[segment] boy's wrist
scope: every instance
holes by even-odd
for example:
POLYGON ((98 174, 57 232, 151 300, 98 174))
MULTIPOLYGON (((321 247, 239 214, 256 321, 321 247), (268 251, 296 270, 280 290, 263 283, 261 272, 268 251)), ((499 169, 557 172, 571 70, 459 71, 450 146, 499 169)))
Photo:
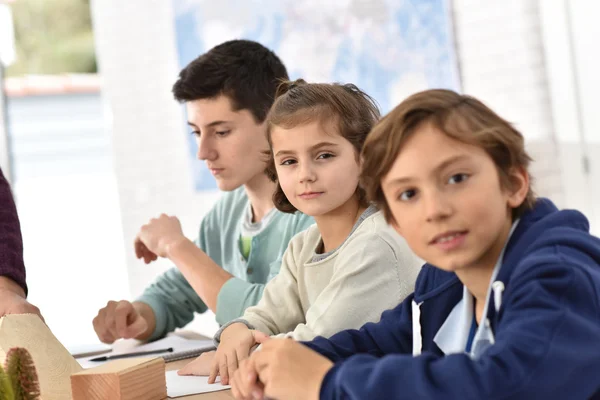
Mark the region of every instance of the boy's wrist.
POLYGON ((155 316, 154 311, 151 306, 143 302, 139 301, 133 301, 132 305, 138 314, 138 318, 142 318, 146 321, 147 327, 146 331, 137 336, 135 339, 145 341, 151 337, 156 327, 156 320, 155 316))
POLYGON ((177 256, 179 252, 187 248, 191 243, 195 248, 195 244, 184 236, 182 236, 170 240, 165 247, 165 251, 167 256, 167 258, 171 259, 177 256))

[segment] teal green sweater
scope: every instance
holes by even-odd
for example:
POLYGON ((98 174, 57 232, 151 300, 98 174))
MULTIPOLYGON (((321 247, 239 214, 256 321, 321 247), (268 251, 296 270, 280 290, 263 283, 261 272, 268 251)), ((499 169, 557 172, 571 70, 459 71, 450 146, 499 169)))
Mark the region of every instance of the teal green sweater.
MULTIPOLYGON (((205 217, 200 225, 199 234, 196 243, 212 260, 234 276, 224 284, 218 295, 216 317, 217 322, 222 325, 241 316, 247 307, 256 305, 261 298, 265 284, 279 272, 282 257, 292 237, 315 223, 312 218, 301 213, 289 214, 276 211, 266 228, 252 239, 251 251, 247 261, 242 255, 239 246, 240 230, 244 214, 250 203, 242 187, 231 192, 225 192, 205 217)), ((176 328, 184 326, 192 320, 195 312, 202 313, 206 311, 207 307, 177 268, 172 268, 159 277, 137 300, 146 303, 153 309, 156 319, 156 327, 150 340, 162 337, 176 328)))

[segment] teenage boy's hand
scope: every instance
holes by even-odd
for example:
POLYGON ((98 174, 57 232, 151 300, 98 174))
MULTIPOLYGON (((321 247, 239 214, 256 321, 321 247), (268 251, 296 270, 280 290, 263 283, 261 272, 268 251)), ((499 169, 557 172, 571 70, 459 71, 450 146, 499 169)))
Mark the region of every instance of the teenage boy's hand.
POLYGON ((144 336, 148 336, 151 331, 147 320, 139 309, 133 303, 123 300, 118 302, 114 301, 109 301, 105 307, 99 310, 98 314, 93 320, 94 329, 99 339, 104 343, 110 344, 121 338, 129 339, 130 338, 145 339, 144 336))
POLYGON ((136 237, 134 243, 134 247, 137 259, 143 259, 146 264, 156 260, 159 257, 166 257, 171 246, 186 240, 182 230, 180 222, 177 217, 169 216, 162 214, 157 218, 151 219, 148 224, 141 227, 140 231, 136 237))
POLYGON ((260 350, 254 352, 248 361, 244 362, 235 374, 232 382, 233 394, 239 399, 253 398, 306 399, 318 399, 323 378, 333 365, 331 361, 301 344, 291 339, 271 339, 263 343, 260 350), (261 388, 257 382, 257 378, 264 388, 261 388))

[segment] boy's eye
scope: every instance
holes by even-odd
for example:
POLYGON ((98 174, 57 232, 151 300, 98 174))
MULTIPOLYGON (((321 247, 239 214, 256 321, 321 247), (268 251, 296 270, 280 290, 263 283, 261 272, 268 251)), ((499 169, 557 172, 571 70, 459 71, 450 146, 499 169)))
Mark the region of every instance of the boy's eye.
POLYGON ((416 190, 410 189, 412 190, 407 190, 402 192, 398 197, 399 200, 403 201, 407 201, 414 197, 416 194, 416 190))
POLYGON ((452 175, 448 181, 448 183, 453 184, 455 184, 460 183, 468 179, 469 176, 467 174, 462 173, 458 174, 452 175))
POLYGON ((229 132, 230 134, 230 130, 226 130, 224 131, 217 131, 214 133, 218 136, 224 136, 228 134, 229 132))
POLYGON ((296 163, 296 161, 292 159, 286 159, 288 160, 283 160, 281 163, 280 161, 280 165, 291 165, 295 163, 296 163))

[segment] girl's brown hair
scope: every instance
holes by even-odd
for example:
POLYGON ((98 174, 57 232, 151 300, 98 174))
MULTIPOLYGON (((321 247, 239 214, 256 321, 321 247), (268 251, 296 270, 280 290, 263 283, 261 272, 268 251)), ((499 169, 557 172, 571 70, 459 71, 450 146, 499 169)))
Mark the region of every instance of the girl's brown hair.
MULTIPOLYGON (((282 212, 293 213, 298 210, 289 202, 278 182, 272 150, 271 134, 274 127, 288 129, 318 121, 322 124, 331 124, 337 127, 337 131, 354 146, 357 156, 357 163, 364 143, 368 134, 380 117, 380 112, 374 100, 368 95, 352 84, 344 84, 306 83, 303 79, 293 81, 284 81, 278 87, 275 101, 267 117, 267 138, 271 149, 268 153, 268 161, 266 172, 270 179, 278 184, 273 196, 274 206, 282 212)), ((356 191, 361 206, 367 205, 366 193, 359 184, 356 191)))
MULTIPOLYGON (((436 89, 417 93, 407 98, 379 122, 373 129, 363 147, 362 156, 363 161, 361 179, 369 199, 379 205, 388 221, 392 218, 389 206, 386 201, 381 188, 381 181, 387 175, 407 140, 422 124, 428 123, 453 139, 482 148, 492 159, 497 169, 502 187, 510 189, 513 185, 511 181, 511 172, 516 168, 523 168, 527 173, 531 159, 525 149, 523 136, 520 132, 477 99, 448 90, 436 89)), ((512 212, 513 220, 519 217, 527 210, 531 209, 535 202, 535 195, 530 187, 524 202, 512 212)))

